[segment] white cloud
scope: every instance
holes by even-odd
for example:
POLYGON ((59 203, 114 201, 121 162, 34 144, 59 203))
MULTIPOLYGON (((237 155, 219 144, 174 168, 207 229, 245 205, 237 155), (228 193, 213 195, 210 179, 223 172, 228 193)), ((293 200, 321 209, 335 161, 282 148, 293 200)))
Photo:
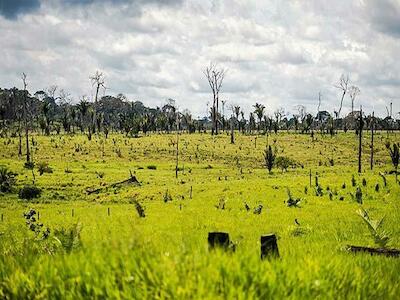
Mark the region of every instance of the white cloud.
MULTIPOLYGON (((262 102, 270 113, 281 106, 291 111, 296 104, 305 104, 312 113, 316 110, 318 91, 323 93, 323 108, 332 111, 339 105, 339 93, 333 86, 342 73, 348 73, 353 83, 362 89, 357 105, 362 104, 368 112, 374 109, 380 114, 385 114, 384 103, 394 102, 395 109, 400 110, 399 93, 400 63, 397 56, 400 52, 399 5, 395 0, 374 1, 370 0, 338 1, 252 1, 239 0, 135 1, 118 0, 86 1, 42 0, 40 5, 30 5, 24 14, 22 9, 10 10, 7 18, 0 16, 0 30, 2 34, 0 41, 0 82, 2 87, 20 86, 20 73, 26 71, 32 92, 56 84, 72 93, 76 100, 83 94, 92 95, 89 76, 98 69, 106 73, 106 84, 111 94, 126 93, 131 100, 140 100, 149 105, 161 105, 166 98, 175 98, 181 108, 189 108, 195 116, 203 115, 211 98, 208 85, 202 72, 211 60, 228 69, 221 96, 230 104, 239 104, 248 112, 255 102, 262 102)), ((350 101, 346 98, 345 109, 350 101)))

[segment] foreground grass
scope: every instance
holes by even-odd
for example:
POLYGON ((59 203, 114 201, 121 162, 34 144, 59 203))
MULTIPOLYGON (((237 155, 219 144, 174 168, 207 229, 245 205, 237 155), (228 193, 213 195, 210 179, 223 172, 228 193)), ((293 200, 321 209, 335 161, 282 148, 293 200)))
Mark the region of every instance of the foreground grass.
MULTIPOLYGON (((358 185, 363 190, 363 205, 375 219, 385 216, 384 227, 391 235, 390 246, 400 247, 399 204, 400 186, 394 182, 394 175, 388 175, 386 188, 379 173, 392 169, 384 144, 388 140, 399 140, 395 134, 380 133, 376 139, 376 169, 356 175, 357 139, 352 132, 332 137, 316 135, 315 142, 309 136, 287 133, 269 136, 238 136, 235 145, 229 144, 229 137, 222 135, 215 138, 201 134, 180 136, 180 172, 177 180, 174 171, 174 135, 153 135, 130 140, 121 135, 112 135, 108 140, 98 137, 90 142, 83 136, 35 137, 34 160, 48 162, 54 173, 35 176, 35 183, 45 191, 38 201, 28 203, 17 199, 15 194, 0 195, 0 213, 4 215, 0 227, 0 298, 13 299, 67 298, 123 298, 202 298, 333 298, 337 299, 362 298, 396 299, 400 293, 398 282, 399 259, 350 254, 343 250, 345 244, 374 245, 369 232, 356 212, 360 205, 353 198, 358 185), (22 213, 31 207, 40 212, 40 221, 52 230, 80 223, 82 227, 80 245, 69 254, 61 250, 52 251, 54 240, 38 241, 26 227, 22 213), (267 142, 276 145, 279 153, 295 160, 298 168, 268 174, 263 167, 262 152, 267 142), (234 254, 208 251, 206 240, 208 231, 229 231, 232 240, 238 245, 234 254), (260 234, 277 232, 281 259, 260 261, 260 234), (130 169, 143 185, 109 189, 97 194, 88 195, 85 189, 103 186, 126 179, 130 169), (300 208, 286 207, 287 189, 302 199, 300 208), (244 200, 252 207, 263 203, 263 212, 258 216, 244 209, 244 200), (145 206, 146 218, 139 218, 132 202, 133 198, 145 206), (315 196, 315 173, 324 192, 322 196, 315 196), (225 211, 214 208, 221 198, 226 200, 225 211), (163 197, 168 189, 173 201, 164 204, 163 197), (310 168, 312 173, 312 187, 309 183, 310 168), (352 186, 353 174, 356 186, 352 186)), ((18 186, 33 182, 32 172, 23 168, 23 158, 16 157, 17 139, 0 139, 0 162, 19 174, 18 186)), ((366 170, 369 160, 366 134, 363 157, 366 170)))

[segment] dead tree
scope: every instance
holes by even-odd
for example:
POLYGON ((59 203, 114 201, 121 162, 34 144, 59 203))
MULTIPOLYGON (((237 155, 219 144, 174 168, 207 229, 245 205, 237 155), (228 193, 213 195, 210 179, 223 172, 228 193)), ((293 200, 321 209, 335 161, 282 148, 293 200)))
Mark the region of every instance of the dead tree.
POLYGON ((218 134, 218 125, 219 119, 218 121, 219 101, 219 94, 226 72, 226 70, 222 68, 218 68, 216 65, 211 63, 205 70, 204 73, 207 79, 211 89, 213 96, 213 105, 211 110, 212 124, 212 135, 218 134))
POLYGON ((374 132, 375 120, 374 113, 373 111, 370 124, 371 132, 371 145, 370 164, 370 169, 373 170, 374 160, 374 132))
POLYGON ((342 74, 340 78, 339 83, 334 86, 342 91, 342 93, 341 100, 339 109, 337 113, 337 117, 339 118, 343 105, 344 98, 347 92, 348 92, 349 76, 347 75, 346 77, 342 74))
POLYGON ((234 144, 235 143, 234 130, 234 117, 232 113, 230 123, 231 128, 230 129, 231 144, 234 144))
MULTIPOLYGON (((95 102, 94 108, 93 127, 93 133, 95 133, 96 124, 97 118, 97 111, 96 113, 98 106, 98 95, 100 88, 106 89, 105 85, 105 81, 103 73, 96 71, 96 72, 94 75, 90 76, 90 79, 92 83, 92 86, 94 86, 96 90, 95 95, 95 99, 94 104, 95 102)), ((100 131, 100 128, 98 128, 98 131, 100 131)))
POLYGON ((320 91, 318 94, 318 100, 317 115, 319 116, 321 104, 321 97, 322 95, 320 91))
POLYGON ((362 132, 364 125, 363 114, 362 110, 362 106, 360 106, 359 125, 358 123, 359 131, 359 139, 358 156, 358 173, 361 173, 362 171, 362 161, 361 163, 362 155, 362 132))
POLYGON ((351 100, 351 111, 353 114, 354 110, 354 103, 356 98, 360 93, 361 92, 359 88, 358 87, 353 85, 349 89, 349 93, 351 100))
POLYGON ((178 169, 179 159, 179 112, 177 112, 176 115, 176 158, 175 175, 176 179, 178 178, 178 174, 179 168, 178 169))
POLYGON ((22 73, 23 89, 24 92, 23 97, 23 111, 25 130, 26 150, 26 162, 29 163, 30 161, 30 156, 29 137, 29 122, 28 109, 28 105, 27 100, 28 102, 27 92, 28 94, 27 87, 27 80, 26 82, 27 75, 24 73, 22 73))

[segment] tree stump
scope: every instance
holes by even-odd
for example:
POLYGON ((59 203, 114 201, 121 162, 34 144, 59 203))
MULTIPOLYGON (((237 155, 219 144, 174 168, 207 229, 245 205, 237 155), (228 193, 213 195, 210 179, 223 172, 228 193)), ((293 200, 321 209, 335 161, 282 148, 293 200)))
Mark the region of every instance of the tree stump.
POLYGON ((268 257, 279 257, 279 253, 278 248, 276 235, 274 234, 270 234, 266 235, 262 235, 260 240, 261 242, 261 259, 264 259, 268 257))
POLYGON ((208 241, 209 249, 221 248, 225 250, 228 250, 230 243, 229 234, 224 232, 209 232, 208 235, 208 241))

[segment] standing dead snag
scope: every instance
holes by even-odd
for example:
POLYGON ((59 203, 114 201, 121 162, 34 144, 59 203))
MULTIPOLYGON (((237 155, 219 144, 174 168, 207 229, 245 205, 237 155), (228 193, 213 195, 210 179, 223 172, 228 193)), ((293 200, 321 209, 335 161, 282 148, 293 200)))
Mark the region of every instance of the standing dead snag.
POLYGON ((230 140, 231 144, 234 144, 235 143, 234 130, 234 118, 233 114, 232 114, 230 122, 231 129, 230 136, 231 139, 230 140))
MULTIPOLYGON (((96 72, 94 75, 90 76, 90 79, 92 83, 92 86, 95 86, 96 90, 95 95, 95 99, 93 123, 92 125, 93 127, 93 134, 95 131, 97 120, 98 99, 98 97, 99 90, 102 86, 102 88, 106 89, 105 85, 105 81, 104 76, 101 72, 97 71, 96 72)), ((100 128, 98 128, 98 131, 100 131, 100 128)))
POLYGON ((339 83, 334 86, 342 91, 342 93, 341 100, 339 109, 337 113, 337 118, 339 118, 343 105, 344 98, 346 94, 348 91, 349 77, 347 74, 346 78, 343 73, 340 78, 339 83))
POLYGON ((26 162, 29 163, 30 163, 30 156, 29 137, 29 124, 27 96, 28 91, 27 90, 27 84, 26 79, 27 77, 25 73, 22 73, 22 77, 24 92, 24 97, 23 112, 25 127, 26 150, 26 162))
POLYGON ((370 169, 373 170, 374 160, 374 130, 375 122, 374 111, 372 114, 371 122, 370 120, 371 136, 371 143, 370 148, 371 146, 370 163, 370 169))
POLYGON ((213 96, 213 105, 211 109, 212 125, 212 135, 218 134, 218 124, 219 120, 218 116, 219 110, 218 112, 219 106, 219 94, 226 72, 226 70, 222 68, 220 69, 214 64, 211 63, 205 70, 204 73, 207 79, 211 89, 213 96))
POLYGON ((349 89, 349 93, 351 100, 351 111, 353 114, 354 110, 354 103, 356 98, 360 93, 361 92, 359 88, 358 87, 353 85, 349 89))
POLYGON ((358 156, 358 173, 361 173, 362 169, 362 161, 361 163, 362 155, 362 131, 364 126, 364 122, 363 117, 362 107, 360 105, 360 111, 358 128, 359 134, 359 139, 358 156))

